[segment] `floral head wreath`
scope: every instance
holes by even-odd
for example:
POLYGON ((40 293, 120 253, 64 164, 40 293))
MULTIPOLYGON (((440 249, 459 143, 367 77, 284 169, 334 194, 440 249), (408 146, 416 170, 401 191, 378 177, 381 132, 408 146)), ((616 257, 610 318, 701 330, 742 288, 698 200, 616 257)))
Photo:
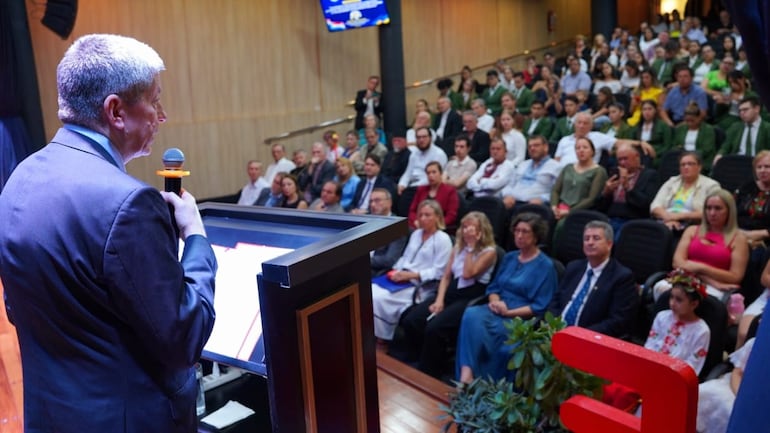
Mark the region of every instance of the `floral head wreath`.
POLYGON ((678 286, 682 288, 688 293, 696 291, 702 300, 707 296, 706 286, 695 274, 680 268, 672 270, 667 276, 667 279, 672 286, 678 286))

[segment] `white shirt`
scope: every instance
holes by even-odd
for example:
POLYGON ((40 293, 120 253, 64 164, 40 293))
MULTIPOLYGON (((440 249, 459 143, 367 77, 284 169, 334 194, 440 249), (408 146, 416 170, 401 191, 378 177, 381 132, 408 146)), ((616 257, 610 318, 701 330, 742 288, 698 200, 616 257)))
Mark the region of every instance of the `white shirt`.
POLYGON ((483 177, 486 169, 489 165, 495 162, 490 158, 482 163, 477 170, 468 181, 466 185, 468 190, 473 191, 475 197, 486 196, 500 196, 500 193, 508 182, 515 169, 511 161, 506 159, 502 163, 498 164, 491 176, 487 178, 483 177))
MULTIPOLYGON (((577 162, 577 157, 575 151, 575 136, 574 133, 562 138, 559 142, 554 157, 559 159, 559 164, 563 167, 577 162)), ((616 141, 614 137, 610 137, 600 132, 592 131, 586 135, 593 143, 595 147, 594 161, 598 163, 604 150, 610 152, 613 148, 616 141)))
POLYGON ((398 183, 399 186, 407 187, 428 185, 427 175, 425 173, 425 167, 429 162, 436 161, 440 164, 443 170, 447 162, 447 157, 444 151, 435 145, 432 145, 423 152, 416 148, 412 151, 408 161, 408 165, 398 183))
POLYGON ((494 117, 488 114, 485 114, 477 118, 477 128, 482 130, 488 134, 493 127, 495 122, 494 117))
POLYGON ((514 167, 518 166, 526 157, 526 150, 527 144, 526 139, 522 133, 517 130, 513 129, 502 134, 502 138, 506 145, 506 149, 507 153, 506 158, 511 161, 514 167))
POLYGON ((242 188, 239 200, 237 204, 240 205, 253 205, 259 197, 260 194, 263 188, 271 186, 264 179, 260 177, 254 182, 249 182, 242 188))
POLYGON ((264 175, 263 174, 263 178, 270 186, 276 174, 280 172, 284 172, 288 173, 295 168, 295 164, 291 161, 284 157, 279 160, 270 164, 267 168, 264 175))

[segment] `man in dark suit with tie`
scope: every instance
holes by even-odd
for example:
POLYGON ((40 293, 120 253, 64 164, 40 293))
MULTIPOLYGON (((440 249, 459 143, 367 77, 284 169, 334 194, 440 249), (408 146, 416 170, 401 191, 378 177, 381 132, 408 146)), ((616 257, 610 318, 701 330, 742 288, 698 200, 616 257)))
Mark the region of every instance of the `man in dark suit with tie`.
POLYGON ((0 273, 5 291, 9 320, 16 325, 23 369, 25 431, 29 433, 51 432, 190 433, 197 431, 195 402, 198 389, 194 366, 214 326, 214 283, 217 264, 192 194, 161 192, 126 173, 125 162, 150 154, 154 136, 167 116, 160 102, 163 61, 152 48, 134 39, 113 35, 86 35, 75 41, 65 54, 57 69, 59 116, 63 126, 48 145, 22 162, 12 174, 0 198, 0 273), (185 241, 180 259, 179 249, 180 238, 185 241))
POLYGON ((454 137, 461 133, 463 128, 462 119, 460 115, 452 108, 452 103, 448 97, 443 96, 438 98, 437 104, 438 112, 434 119, 432 128, 436 133, 436 138, 434 144, 442 149, 450 158, 454 153, 454 137))
POLYGON ((379 77, 372 75, 368 79, 366 88, 358 91, 356 96, 354 105, 356 112, 355 125, 355 129, 359 130, 364 128, 364 116, 371 113, 381 120, 381 115, 383 111, 382 94, 376 90, 380 81, 379 77))
MULTIPOLYGON (((472 111, 465 111, 462 118, 463 122, 464 132, 470 140, 471 144, 469 155, 478 164, 484 163, 490 156, 490 135, 477 127, 477 115, 472 111)), ((454 155, 454 149, 452 149, 452 155, 454 155)))
POLYGON ((726 138, 714 159, 714 166, 723 155, 734 154, 754 156, 761 150, 770 150, 770 122, 764 121, 760 115, 761 109, 761 105, 759 99, 755 96, 749 96, 743 98, 739 103, 739 116, 742 122, 736 122, 727 129, 726 134, 726 138))
POLYGON ((631 271, 610 256, 614 231, 609 224, 599 221, 592 221, 585 225, 583 240, 583 249, 586 259, 574 260, 567 265, 564 275, 549 307, 549 311, 564 318, 568 325, 577 325, 610 336, 621 338, 630 334, 640 300, 631 271))
POLYGON ((392 180, 380 173, 381 165, 380 159, 375 155, 370 155, 365 159, 364 166, 364 172, 365 176, 358 184, 352 202, 352 206, 351 213, 362 214, 368 214, 370 209, 369 204, 372 191, 377 188, 382 188, 388 190, 392 196, 395 195, 396 187, 392 180))

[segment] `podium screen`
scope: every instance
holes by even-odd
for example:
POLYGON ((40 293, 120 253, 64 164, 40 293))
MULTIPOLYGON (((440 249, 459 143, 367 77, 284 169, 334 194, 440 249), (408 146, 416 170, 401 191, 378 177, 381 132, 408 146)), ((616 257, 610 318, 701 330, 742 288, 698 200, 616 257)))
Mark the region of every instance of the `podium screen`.
POLYGON ((228 217, 212 216, 203 214, 203 219, 209 240, 212 244, 218 261, 215 294, 216 321, 211 336, 204 347, 203 358, 233 366, 266 376, 265 352, 262 336, 263 332, 259 301, 258 274, 262 273, 262 263, 340 233, 355 224, 336 224, 308 226, 285 220, 281 222, 262 220, 258 221, 228 217))

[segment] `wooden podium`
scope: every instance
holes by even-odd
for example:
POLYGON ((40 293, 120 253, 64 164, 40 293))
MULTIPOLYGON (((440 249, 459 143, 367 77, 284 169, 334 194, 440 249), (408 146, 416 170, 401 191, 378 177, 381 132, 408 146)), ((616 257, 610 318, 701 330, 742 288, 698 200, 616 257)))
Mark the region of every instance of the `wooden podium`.
MULTIPOLYGON (((270 416, 273 432, 379 432, 377 379, 371 293, 371 278, 369 252, 407 234, 408 230, 406 220, 399 218, 316 212, 205 203, 199 207, 212 244, 227 246, 242 242, 294 249, 289 253, 265 262, 253 272, 258 279, 270 416)), ((243 362, 233 359, 232 365, 249 369, 243 362)), ((213 360, 228 363, 227 359, 207 354, 213 360)))

